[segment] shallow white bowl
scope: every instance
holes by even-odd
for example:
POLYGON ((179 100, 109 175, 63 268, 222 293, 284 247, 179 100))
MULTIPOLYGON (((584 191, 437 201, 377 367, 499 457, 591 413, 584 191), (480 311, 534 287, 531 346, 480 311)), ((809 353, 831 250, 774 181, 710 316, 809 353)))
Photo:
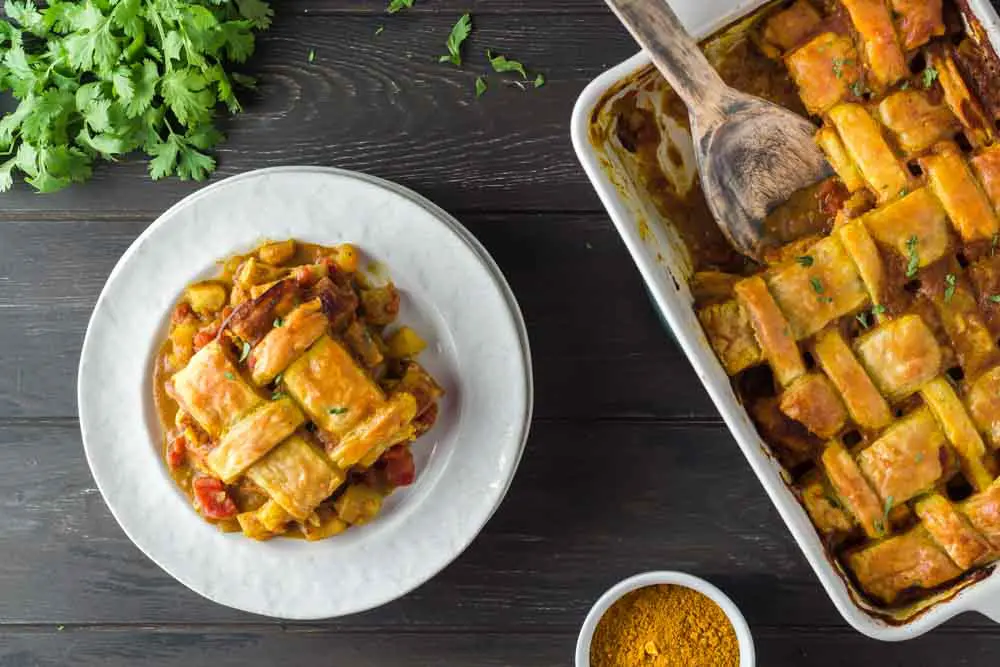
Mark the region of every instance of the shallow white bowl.
POLYGON ((716 603, 723 611, 734 628, 738 642, 740 654, 739 667, 753 667, 755 663, 755 651, 752 636, 747 622, 735 603, 719 589, 707 581, 692 575, 675 571, 651 571, 630 577, 618 583, 602 595, 590 610, 583 624, 577 642, 575 660, 576 667, 590 667, 590 652, 593 635, 600 620, 606 611, 617 601, 626 594, 637 589, 659 584, 669 584, 681 586, 698 591, 716 603))
POLYGON ((88 326, 79 369, 78 399, 80 422, 87 458, 101 493, 123 530, 144 553, 180 582, 209 599, 250 612, 291 619, 328 618, 373 608, 407 593, 440 571, 466 548, 499 505, 515 472, 528 432, 532 407, 532 376, 526 331, 517 304, 499 269, 479 243, 448 214, 416 194, 380 179, 335 169, 292 167, 255 171, 214 184, 181 201, 157 219, 122 256, 105 285, 88 326), (269 239, 293 238, 325 244, 355 242, 367 259, 383 265, 402 293, 400 320, 414 327, 430 344, 419 359, 447 389, 436 426, 413 446, 418 470, 415 484, 390 496, 377 520, 316 544, 287 538, 258 543, 239 534, 222 534, 201 519, 167 473, 159 452, 162 435, 152 402, 151 378, 154 355, 165 336, 172 305, 190 281, 216 273, 216 261, 269 239))

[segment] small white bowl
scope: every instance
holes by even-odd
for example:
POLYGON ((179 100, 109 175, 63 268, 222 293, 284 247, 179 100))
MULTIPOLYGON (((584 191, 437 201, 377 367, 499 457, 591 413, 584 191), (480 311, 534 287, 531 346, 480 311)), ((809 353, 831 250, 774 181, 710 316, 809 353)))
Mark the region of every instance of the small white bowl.
POLYGON ((673 571, 651 571, 630 577, 618 583, 602 595, 590 610, 583 624, 577 641, 575 663, 576 667, 590 667, 590 653, 593 636, 597 626, 604 613, 618 600, 626 594, 634 590, 657 584, 671 584, 685 587, 701 593, 716 603, 723 611, 735 630, 740 654, 739 667, 755 667, 755 651, 751 633, 745 618, 730 598, 709 582, 689 574, 673 571))

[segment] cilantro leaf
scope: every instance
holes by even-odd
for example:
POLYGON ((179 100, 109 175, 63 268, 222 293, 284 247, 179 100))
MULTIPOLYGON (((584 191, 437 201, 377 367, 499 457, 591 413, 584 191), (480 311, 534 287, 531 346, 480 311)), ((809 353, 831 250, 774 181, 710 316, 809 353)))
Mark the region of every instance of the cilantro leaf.
POLYGON ((254 79, 229 70, 230 64, 247 61, 255 47, 255 32, 269 27, 273 12, 267 0, 47 0, 5 0, 5 17, 0 19, 0 92, 9 92, 18 102, 0 118, 0 191, 9 189, 19 175, 39 191, 50 192, 89 178, 95 160, 115 160, 117 156, 141 149, 150 154, 150 176, 157 178, 174 175, 184 179, 204 179, 215 167, 215 160, 207 152, 223 138, 211 124, 220 103, 234 113, 242 110, 234 87, 254 85, 254 79))
POLYGON ((515 72, 519 73, 523 79, 527 79, 527 73, 523 64, 515 60, 511 60, 502 55, 495 56, 488 49, 487 56, 494 71, 498 73, 515 72))
POLYGON ((472 27, 471 15, 467 13, 462 15, 453 27, 446 43, 449 54, 440 57, 438 62, 449 62, 457 66, 461 66, 462 62, 461 51, 461 46, 471 33, 472 27))
POLYGON ((932 66, 927 66, 922 73, 922 83, 924 88, 927 89, 931 88, 933 84, 937 79, 939 74, 937 70, 932 66))
POLYGON ((396 13, 404 9, 412 8, 414 4, 414 0, 391 0, 386 8, 386 12, 390 14, 396 13))

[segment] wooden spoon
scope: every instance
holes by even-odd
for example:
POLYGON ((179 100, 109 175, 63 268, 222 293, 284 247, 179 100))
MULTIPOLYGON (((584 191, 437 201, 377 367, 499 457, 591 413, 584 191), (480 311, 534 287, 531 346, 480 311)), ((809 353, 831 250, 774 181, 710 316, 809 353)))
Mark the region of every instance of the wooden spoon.
POLYGON ((688 108, 696 159, 703 190, 716 221, 733 246, 744 255, 760 260, 765 249, 779 244, 762 227, 767 214, 797 191, 832 174, 830 168, 813 138, 817 128, 808 120, 784 108, 727 86, 686 31, 665 0, 605 0, 610 7, 652 59, 656 66, 688 108))

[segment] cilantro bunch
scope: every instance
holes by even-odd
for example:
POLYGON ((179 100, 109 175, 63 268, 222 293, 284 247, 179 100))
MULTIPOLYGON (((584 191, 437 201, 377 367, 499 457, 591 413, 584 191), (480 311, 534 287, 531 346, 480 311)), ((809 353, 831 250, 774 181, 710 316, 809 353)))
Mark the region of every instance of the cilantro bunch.
POLYGON ((0 19, 0 88, 20 102, 0 120, 0 192, 10 188, 17 171, 39 192, 52 192, 90 177, 95 159, 114 161, 119 156, 139 149, 150 156, 149 172, 153 180, 176 174, 181 179, 203 180, 215 169, 215 161, 207 152, 223 138, 212 122, 220 103, 236 114, 241 108, 233 88, 254 86, 254 79, 229 70, 226 65, 245 62, 255 48, 255 32, 269 27, 273 12, 265 0, 51 0, 42 8, 30 0, 5 0, 6 20, 0 19))

